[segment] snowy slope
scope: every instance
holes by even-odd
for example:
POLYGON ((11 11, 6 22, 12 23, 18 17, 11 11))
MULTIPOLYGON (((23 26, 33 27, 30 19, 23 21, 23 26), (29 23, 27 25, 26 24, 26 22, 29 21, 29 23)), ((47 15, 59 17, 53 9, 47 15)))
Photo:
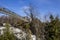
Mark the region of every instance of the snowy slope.
MULTIPOLYGON (((10 27, 10 32, 11 30, 18 39, 22 39, 22 38, 26 39, 26 35, 28 35, 23 31, 18 28, 12 27, 10 27)), ((3 30, 6 28, 4 27, 0 27, 0 35, 3 35, 3 30)), ((31 38, 34 40, 36 40, 36 36, 35 35, 31 35, 31 38)))

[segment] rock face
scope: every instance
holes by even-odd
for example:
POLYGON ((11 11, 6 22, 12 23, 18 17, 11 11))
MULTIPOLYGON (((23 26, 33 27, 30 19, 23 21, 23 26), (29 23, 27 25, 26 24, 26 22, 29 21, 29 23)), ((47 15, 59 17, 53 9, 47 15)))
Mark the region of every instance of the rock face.
MULTIPOLYGON (((11 26, 9 30, 13 32, 16 37, 21 40, 24 39, 26 40, 26 36, 27 34, 25 32, 18 28, 12 27, 11 26)), ((5 27, 0 27, 0 35, 3 35, 3 30, 4 32, 5 27)), ((34 40, 36 40, 36 36, 35 35, 31 35, 31 39, 34 40)))

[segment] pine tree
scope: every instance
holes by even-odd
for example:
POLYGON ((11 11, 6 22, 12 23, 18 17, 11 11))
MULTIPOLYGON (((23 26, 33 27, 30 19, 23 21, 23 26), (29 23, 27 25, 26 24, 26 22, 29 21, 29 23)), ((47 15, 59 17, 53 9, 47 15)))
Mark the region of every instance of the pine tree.
POLYGON ((60 27, 60 22, 58 17, 55 17, 54 19, 53 15, 50 15, 50 22, 46 24, 45 31, 45 33, 46 37, 45 35, 46 40, 60 40, 60 31, 59 33, 60 27))

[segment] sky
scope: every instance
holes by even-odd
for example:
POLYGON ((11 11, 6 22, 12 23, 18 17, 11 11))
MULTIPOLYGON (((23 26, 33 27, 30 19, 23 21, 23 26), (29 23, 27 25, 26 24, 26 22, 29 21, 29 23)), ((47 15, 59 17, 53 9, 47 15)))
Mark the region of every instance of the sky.
POLYGON ((23 10, 24 9, 29 8, 29 6, 30 2, 32 6, 33 5, 34 8, 37 9, 37 10, 40 14, 41 18, 45 17, 43 16, 45 15, 49 15, 49 11, 50 12, 54 15, 59 15, 60 17, 60 0, 0 0, 0 7, 5 7, 14 12, 22 16, 26 16, 23 10))

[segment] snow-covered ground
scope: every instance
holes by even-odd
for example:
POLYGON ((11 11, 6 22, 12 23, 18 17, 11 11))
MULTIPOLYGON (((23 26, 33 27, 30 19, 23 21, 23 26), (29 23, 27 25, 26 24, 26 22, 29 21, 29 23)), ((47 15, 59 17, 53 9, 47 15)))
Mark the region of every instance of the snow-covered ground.
MULTIPOLYGON (((11 30, 18 39, 26 38, 26 33, 20 29, 19 28, 11 27, 10 28, 10 32, 11 30)), ((0 35, 3 35, 3 30, 6 28, 4 27, 0 27, 0 35)), ((34 40, 36 40, 36 36, 35 35, 31 35, 31 38, 34 40)))

